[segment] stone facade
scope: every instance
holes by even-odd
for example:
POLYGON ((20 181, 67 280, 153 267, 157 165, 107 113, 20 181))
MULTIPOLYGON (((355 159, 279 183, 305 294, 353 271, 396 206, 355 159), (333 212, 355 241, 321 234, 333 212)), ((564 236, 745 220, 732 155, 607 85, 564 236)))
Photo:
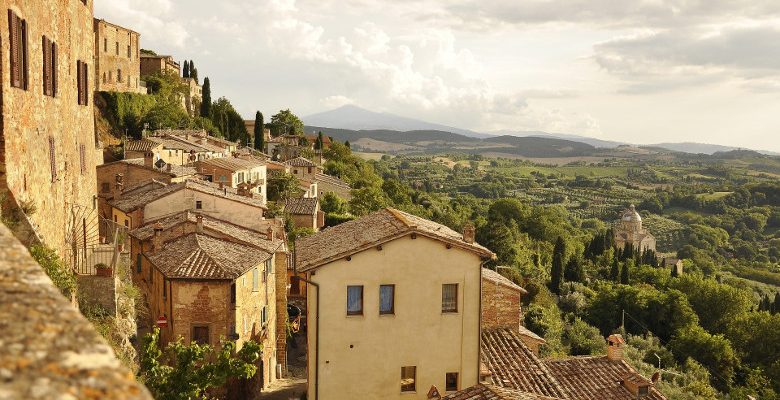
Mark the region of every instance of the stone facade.
POLYGON ((180 65, 175 61, 174 61, 172 56, 162 55, 158 56, 146 54, 140 54, 140 75, 143 76, 153 75, 165 72, 174 73, 180 76, 180 65))
POLYGON ((141 85, 140 78, 140 34, 131 30, 111 23, 101 19, 94 19, 95 60, 95 91, 110 91, 119 92, 146 93, 146 87, 141 85))
POLYGON ((615 222, 614 227, 614 238, 616 246, 620 249, 624 249, 626 245, 630 245, 639 251, 651 250, 656 251, 656 238, 642 226, 642 219, 632 203, 622 214, 620 219, 615 222))
POLYGON ((183 99, 185 109, 190 116, 198 116, 200 112, 200 107, 202 99, 202 87, 192 78, 182 78, 182 80, 187 89, 187 91, 183 99))
MULTIPOLYGON (((5 213, 14 209, 25 209, 30 215, 32 226, 46 244, 64 254, 67 248, 67 232, 72 232, 80 221, 74 221, 72 214, 83 216, 88 224, 96 223, 96 219, 87 217, 95 212, 95 183, 96 147, 92 101, 94 70, 93 0, 80 1, 62 0, 45 1, 35 0, 3 0, 0 27, 0 44, 3 66, 0 70, 2 86, 2 122, 0 126, 0 192, 4 193, 5 203, 3 208, 5 213), (19 65, 20 74, 27 77, 26 83, 13 85, 9 63, 11 57, 10 42, 9 13, 25 21, 27 38, 26 43, 27 66, 19 65), (56 45, 55 63, 52 68, 54 95, 45 94, 43 36, 56 45)), ((88 227, 88 232, 97 231, 88 227)))
MULTIPOLYGON (((518 329, 522 321, 522 311, 521 298, 524 290, 518 286, 508 283, 501 282, 486 277, 486 270, 483 268, 482 289, 482 325, 483 329, 506 328, 518 329)), ((493 270, 488 272, 496 274, 493 270)))
POLYGON ((112 315, 116 315, 117 309, 117 292, 116 290, 119 286, 118 276, 77 275, 77 279, 80 301, 85 301, 85 303, 99 305, 112 315))

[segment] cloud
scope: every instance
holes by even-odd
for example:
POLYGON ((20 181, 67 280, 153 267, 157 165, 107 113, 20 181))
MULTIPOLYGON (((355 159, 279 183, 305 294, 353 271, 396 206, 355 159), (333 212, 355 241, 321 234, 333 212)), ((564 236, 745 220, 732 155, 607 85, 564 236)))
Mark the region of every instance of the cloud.
POLYGON ((332 95, 324 98, 320 100, 321 104, 328 108, 337 108, 345 105, 354 104, 355 102, 354 100, 346 96, 340 95, 332 95))
POLYGON ((162 43, 180 49, 184 49, 191 35, 180 22, 176 20, 175 13, 170 12, 175 8, 170 0, 102 0, 95 3, 95 16, 130 28, 141 33, 143 42, 162 43))

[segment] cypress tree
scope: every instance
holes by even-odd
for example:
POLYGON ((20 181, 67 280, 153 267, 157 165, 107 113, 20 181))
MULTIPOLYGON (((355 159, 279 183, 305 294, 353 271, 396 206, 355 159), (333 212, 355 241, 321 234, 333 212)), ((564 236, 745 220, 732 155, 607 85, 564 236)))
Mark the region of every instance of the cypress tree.
POLYGON ((584 279, 584 271, 581 261, 576 257, 572 257, 568 262, 565 269, 564 273, 564 277, 567 282, 582 282, 584 279))
POLYGON ((671 277, 678 277, 678 272, 676 266, 677 265, 671 265, 671 277))
POLYGON ((551 272, 551 291, 559 295, 562 287, 564 276, 564 269, 565 245, 563 238, 559 236, 557 239, 554 249, 551 272))
POLYGON ((620 274, 620 270, 619 259, 616 255, 613 259, 610 272, 610 280, 614 282, 619 282, 620 274))
POLYGON ((317 139, 315 143, 315 149, 318 150, 322 150, 323 146, 323 134, 321 130, 320 132, 319 130, 317 139))
POLYGON ((780 292, 779 292, 775 294, 775 295, 773 307, 774 307, 773 313, 780 313, 780 292))
POLYGON ((208 77, 205 77, 202 89, 202 100, 200 110, 200 116, 207 118, 211 118, 211 112, 212 104, 211 97, 210 82, 208 77))
POLYGON ((263 114, 259 111, 256 112, 254 131, 254 148, 262 152, 264 149, 264 133, 263 135, 264 121, 263 114))
MULTIPOLYGON (((199 83, 198 78, 198 72, 192 60, 190 60, 189 63, 189 73, 191 78, 195 80, 196 83, 199 83)), ((205 85, 205 80, 204 83, 205 85)))
POLYGON ((621 271, 620 282, 622 284, 628 285, 630 282, 630 267, 634 264, 633 260, 627 260, 623 267, 621 271))
POLYGON ((187 60, 185 60, 183 64, 183 68, 182 75, 183 78, 189 78, 190 76, 190 71, 189 64, 187 60))
POLYGON ((349 141, 348 140, 344 142, 346 143, 344 143, 346 147, 351 149, 351 146, 349 141))

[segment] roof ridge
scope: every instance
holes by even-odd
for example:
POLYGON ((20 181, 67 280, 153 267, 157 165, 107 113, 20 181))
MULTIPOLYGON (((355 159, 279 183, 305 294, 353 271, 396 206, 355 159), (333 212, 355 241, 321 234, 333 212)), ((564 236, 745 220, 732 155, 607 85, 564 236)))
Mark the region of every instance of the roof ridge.
POLYGON ((404 216, 402 211, 396 209, 391 207, 388 207, 384 209, 389 212, 394 217, 409 228, 414 229, 416 229, 417 225, 412 223, 404 216))

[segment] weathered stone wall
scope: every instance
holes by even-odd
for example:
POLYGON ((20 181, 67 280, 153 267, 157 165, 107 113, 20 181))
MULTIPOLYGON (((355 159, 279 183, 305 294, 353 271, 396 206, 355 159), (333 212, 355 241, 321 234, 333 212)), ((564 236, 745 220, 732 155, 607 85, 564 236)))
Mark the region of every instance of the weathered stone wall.
POLYGON ((267 387, 275 378, 276 359, 276 333, 277 329, 276 320, 276 290, 275 267, 273 272, 264 273, 265 264, 259 264, 258 269, 258 280, 257 291, 253 286, 253 271, 251 270, 236 280, 236 299, 235 315, 236 331, 239 335, 237 342, 239 346, 251 338, 263 346, 262 358, 263 362, 263 386, 267 387), (261 309, 266 306, 267 321, 264 327, 261 320, 261 309))
POLYGON ((60 398, 89 399, 152 399, 146 389, 134 380, 131 372, 123 368, 111 349, 83 316, 62 296, 22 244, 18 242, 4 225, 0 224, 0 333, 0 399, 45 399, 60 398))
POLYGON ((101 165, 97 167, 97 185, 100 215, 108 219, 111 219, 111 206, 107 204, 108 200, 114 199, 118 192, 115 184, 117 174, 122 174, 123 188, 130 188, 143 182, 147 182, 153 179, 166 183, 170 183, 173 177, 168 173, 154 170, 121 161, 101 165))
POLYGON ((140 68, 141 76, 153 75, 164 71, 168 71, 180 75, 180 66, 169 56, 142 56, 140 59, 140 68))
POLYGON ((521 292, 515 288, 511 288, 487 279, 483 279, 482 294, 482 329, 499 328, 507 328, 518 329, 521 323, 521 292))
POLYGON ((145 88, 140 86, 140 35, 133 31, 100 19, 94 19, 95 59, 95 82, 97 91, 108 91, 142 93, 146 92, 145 88))
MULTIPOLYGON (((29 219, 45 244, 58 250, 61 255, 66 252, 66 232, 73 223, 81 223, 70 218, 74 209, 90 212, 94 210, 96 152, 92 100, 94 69, 94 46, 92 0, 86 2, 67 0, 1 0, 0 31, 2 70, 2 129, 0 133, 0 190, 9 190, 17 206, 23 203, 28 211, 34 209, 29 219), (10 55, 8 13, 9 9, 27 21, 28 90, 12 87, 8 68, 10 55), (43 95, 43 66, 41 37, 45 35, 58 45, 58 53, 56 66, 58 83, 55 97, 43 95), (79 105, 77 87, 77 63, 80 59, 88 64, 88 105, 79 105), (52 164, 57 175, 52 175, 52 164), (54 146, 50 149, 50 139, 54 146)), ((15 204, 6 204, 7 213, 15 204)))
POLYGON ((277 353, 276 358, 278 363, 282 364, 282 372, 286 374, 287 366, 287 355, 286 351, 287 335, 287 287, 288 281, 287 276, 288 254, 283 252, 277 252, 275 258, 275 267, 274 265, 275 283, 276 311, 276 326, 277 338, 276 345, 277 353))
POLYGON ((112 315, 116 315, 117 309, 117 289, 119 285, 118 277, 113 276, 77 275, 78 290, 80 301, 87 304, 99 305, 112 315))

